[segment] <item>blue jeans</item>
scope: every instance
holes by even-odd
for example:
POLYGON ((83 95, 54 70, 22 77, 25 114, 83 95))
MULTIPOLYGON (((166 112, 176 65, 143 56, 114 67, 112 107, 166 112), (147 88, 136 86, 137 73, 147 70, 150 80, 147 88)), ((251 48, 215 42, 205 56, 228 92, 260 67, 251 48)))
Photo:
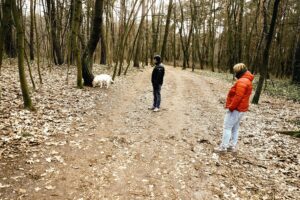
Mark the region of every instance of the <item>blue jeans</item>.
POLYGON ((230 146, 232 147, 236 147, 238 140, 238 131, 240 122, 244 114, 244 112, 240 112, 236 110, 235 109, 232 113, 228 110, 226 110, 226 112, 224 120, 224 125, 223 136, 221 146, 223 148, 227 148, 230 146))
POLYGON ((161 89, 161 85, 157 85, 159 86, 155 85, 155 87, 153 84, 153 96, 154 94, 153 107, 156 108, 160 108, 161 99, 161 95, 160 93, 161 89))

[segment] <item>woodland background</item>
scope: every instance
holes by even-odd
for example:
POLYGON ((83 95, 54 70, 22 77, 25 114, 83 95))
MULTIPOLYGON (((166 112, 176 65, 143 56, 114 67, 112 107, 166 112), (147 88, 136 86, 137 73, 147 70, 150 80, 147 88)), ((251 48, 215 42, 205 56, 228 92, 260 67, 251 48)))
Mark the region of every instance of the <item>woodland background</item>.
POLYGON ((272 77, 291 80, 291 83, 300 83, 299 53, 300 11, 300 2, 296 0, 241 0, 237 1, 233 0, 171 0, 167 1, 157 0, 113 0, 109 1, 101 0, 1 0, 0 65, 3 59, 19 57, 19 70, 25 107, 32 108, 26 78, 30 79, 34 90, 35 84, 31 71, 37 69, 39 84, 43 82, 41 71, 47 69, 53 69, 54 66, 69 67, 73 65, 77 65, 77 86, 82 89, 82 75, 85 85, 91 85, 93 78, 92 63, 98 63, 110 66, 113 70, 113 80, 117 76, 125 75, 129 67, 139 67, 147 65, 152 62, 153 55, 160 54, 164 62, 184 69, 191 68, 209 69, 213 71, 223 72, 232 71, 232 66, 237 63, 244 62, 252 72, 261 75, 258 84, 254 98, 252 103, 258 103, 265 79, 272 77), (29 75, 25 75, 24 70, 25 63, 28 67, 29 75))

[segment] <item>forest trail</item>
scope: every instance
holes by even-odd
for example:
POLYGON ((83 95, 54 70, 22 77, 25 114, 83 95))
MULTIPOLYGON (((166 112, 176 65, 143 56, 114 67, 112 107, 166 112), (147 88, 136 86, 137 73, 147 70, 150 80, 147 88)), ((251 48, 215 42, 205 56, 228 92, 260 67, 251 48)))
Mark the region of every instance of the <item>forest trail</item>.
MULTIPOLYGON (((213 154, 213 148, 217 146, 221 138, 224 110, 223 105, 225 96, 229 85, 215 79, 168 66, 166 66, 166 75, 162 89, 162 103, 160 112, 155 113, 147 109, 152 103, 152 87, 150 82, 151 68, 147 68, 142 72, 131 78, 131 82, 117 89, 117 83, 107 90, 102 90, 110 96, 104 101, 97 102, 95 114, 85 121, 96 121, 98 126, 88 132, 82 132, 62 139, 58 145, 47 146, 47 150, 55 159, 41 162, 33 167, 30 171, 30 179, 23 180, 18 187, 22 189, 15 193, 7 193, 6 199, 59 199, 194 199, 258 199, 264 195, 264 191, 258 192, 260 178, 266 185, 277 186, 275 180, 264 180, 258 175, 253 177, 248 173, 263 173, 267 168, 251 154, 245 145, 240 141, 240 151, 238 155, 227 154, 219 157, 217 154, 213 154), (249 182, 250 186, 244 182, 249 182), (253 195, 254 191, 257 196, 253 195)), ((300 182, 295 181, 291 184, 297 186, 300 182)), ((242 126, 241 131, 242 138, 245 130, 242 126)), ((249 119, 251 124, 255 117, 249 119)), ((281 190, 273 194, 281 194, 281 190)))

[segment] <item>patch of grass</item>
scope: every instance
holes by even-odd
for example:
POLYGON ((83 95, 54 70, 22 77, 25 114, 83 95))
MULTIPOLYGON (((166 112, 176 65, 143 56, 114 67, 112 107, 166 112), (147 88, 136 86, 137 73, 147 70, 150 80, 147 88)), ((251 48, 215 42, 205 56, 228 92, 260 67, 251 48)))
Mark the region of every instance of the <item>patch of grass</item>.
POLYGON ((300 138, 300 130, 298 131, 277 131, 277 133, 279 133, 287 135, 294 137, 300 138))
POLYGON ((292 100, 300 102, 300 86, 298 85, 290 84, 292 83, 288 80, 271 80, 273 81, 268 80, 267 81, 267 86, 264 90, 268 95, 272 96, 281 97, 285 98, 289 100, 292 100), (273 82, 273 85, 272 83, 273 82))
POLYGON ((22 137, 31 137, 33 135, 27 132, 22 132, 22 137))
POLYGON ((195 72, 194 73, 202 75, 209 77, 216 78, 220 80, 224 80, 228 82, 232 82, 233 78, 233 75, 229 73, 219 72, 214 72, 207 70, 195 70, 195 72))
POLYGON ((294 124, 295 124, 300 127, 300 121, 295 120, 294 122, 293 120, 294 124))

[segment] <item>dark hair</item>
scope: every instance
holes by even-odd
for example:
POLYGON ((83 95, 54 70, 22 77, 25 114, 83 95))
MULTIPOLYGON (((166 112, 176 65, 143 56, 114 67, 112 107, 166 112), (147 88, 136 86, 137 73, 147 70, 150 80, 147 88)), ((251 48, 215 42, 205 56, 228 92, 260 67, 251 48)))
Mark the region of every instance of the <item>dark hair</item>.
POLYGON ((159 65, 161 63, 161 59, 160 55, 155 55, 154 58, 157 62, 159 65))
POLYGON ((248 71, 247 68, 243 68, 245 69, 242 69, 238 72, 235 73, 235 77, 239 79, 240 78, 248 71))

